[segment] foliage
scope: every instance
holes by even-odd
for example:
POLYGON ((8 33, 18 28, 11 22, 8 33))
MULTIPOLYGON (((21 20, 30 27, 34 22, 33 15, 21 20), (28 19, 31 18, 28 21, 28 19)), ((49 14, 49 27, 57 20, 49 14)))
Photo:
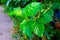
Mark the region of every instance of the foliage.
MULTIPOLYGON (((52 21, 52 18, 51 17, 52 15, 50 15, 50 12, 51 12, 51 14, 53 14, 53 12, 51 11, 49 12, 49 11, 45 13, 44 12, 42 14, 39 13, 39 14, 37 15, 37 12, 41 11, 41 7, 43 7, 41 6, 42 4, 37 2, 34 2, 27 5, 26 7, 22 9, 21 8, 16 8, 8 14, 11 16, 15 15, 15 17, 19 18, 17 16, 22 17, 23 18, 23 20, 22 19, 20 24, 20 28, 23 31, 24 34, 26 34, 26 35, 31 37, 33 32, 33 33, 39 36, 39 37, 42 37, 44 32, 44 24, 49 23, 50 21, 52 21), (49 17, 47 18, 47 17, 49 17), (37 18, 36 17, 37 17, 37 18), (28 30, 28 31, 27 31, 28 30)), ((21 18, 20 18, 21 19, 21 18)))
MULTIPOLYGON (((6 5, 8 8, 7 9, 9 13, 9 15, 13 19, 13 22, 14 22, 14 27, 16 29, 17 28, 18 30, 17 30, 18 31, 17 34, 19 34, 17 36, 19 35, 21 39, 21 40, 24 40, 25 37, 25 40, 27 40, 26 37, 28 38, 31 38, 31 40, 32 40, 32 39, 35 35, 38 36, 40 38, 41 37, 42 39, 43 35, 47 36, 48 40, 50 40, 50 38, 56 34, 56 30, 54 30, 54 28, 49 24, 50 22, 53 21, 54 11, 55 9, 59 9, 60 6, 59 0, 57 0, 55 1, 55 0, 40 0, 40 2, 36 2, 37 0, 9 0, 7 1, 6 5), (21 32, 21 31, 23 31, 21 32), (23 35, 21 36, 21 35, 23 35), (22 37, 22 36, 24 36, 22 37)), ((16 37, 15 34, 14 35, 16 37)), ((27 39, 30 40, 30 39, 27 39)))
POLYGON ((6 3, 7 0, 0 0, 0 4, 5 3, 6 3))
MULTIPOLYGON (((32 36, 32 33, 33 31, 30 31, 35 29, 35 26, 34 26, 34 29, 32 29, 33 25, 30 22, 29 20, 31 20, 31 22, 33 22, 34 25, 34 22, 33 21, 34 21, 34 19, 33 16, 35 16, 36 14, 40 9, 39 7, 40 7, 41 4, 37 2, 34 2, 34 3, 28 4, 23 10, 22 9, 21 10, 18 8, 16 10, 14 9, 13 11, 11 11, 11 13, 9 13, 10 16, 15 15, 15 16, 19 16, 20 18, 21 16, 24 17, 24 20, 22 20, 22 22, 21 22, 20 27, 24 34, 25 33, 26 35, 28 35, 28 36, 32 36), (31 17, 31 18, 28 18, 28 17, 31 17), (29 25, 31 26, 29 27, 29 25), (27 13, 29 13, 27 14, 27 13), (31 27, 31 29, 30 28, 31 27), (27 31, 27 30, 29 30, 27 31), (35 4, 36 3, 36 4, 35 4), (35 4, 35 5, 34 4, 35 4), (34 5, 34 6, 33 6, 34 5), (23 12, 23 13, 22 12, 23 12), (32 18, 32 19, 31 18, 32 18), (33 21, 32 21, 33 20, 33 21), (30 24, 29 23, 30 23, 30 24)), ((40 31, 42 32, 40 35, 42 35, 43 32, 42 30, 44 30, 44 27, 42 23, 41 27, 37 25, 37 27, 40 27, 41 29, 40 31)), ((39 36, 39 34, 37 34, 39 36)), ((36 22, 35 25, 36 25, 36 22)), ((34 31, 34 32, 36 32, 34 31)), ((21 19, 21 18, 20 19, 21 19)))

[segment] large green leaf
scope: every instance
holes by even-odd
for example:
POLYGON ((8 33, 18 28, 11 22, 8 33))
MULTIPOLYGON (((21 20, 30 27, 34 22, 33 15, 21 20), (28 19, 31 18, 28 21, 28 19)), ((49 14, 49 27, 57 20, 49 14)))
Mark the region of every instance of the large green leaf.
POLYGON ((31 19, 29 21, 29 26, 31 27, 31 31, 35 34, 40 37, 42 37, 44 32, 44 24, 40 23, 39 22, 39 21, 31 19))
POLYGON ((54 14, 53 10, 51 9, 46 12, 47 13, 42 13, 39 19, 41 23, 45 23, 44 24, 51 22, 49 21, 52 21, 52 17, 54 14))
POLYGON ((30 37, 32 36, 32 32, 30 27, 28 23, 28 21, 24 20, 23 20, 20 25, 20 29, 24 32, 23 33, 30 37))
POLYGON ((33 30, 33 31, 37 36, 42 37, 44 32, 44 24, 39 23, 41 24, 37 23, 36 24, 33 30))
POLYGON ((24 8, 23 12, 25 13, 23 14, 26 18, 27 17, 35 16, 40 9, 41 7, 41 3, 37 2, 34 2, 29 4, 24 8))
POLYGON ((45 14, 41 14, 40 18, 38 20, 39 22, 45 24, 50 22, 51 20, 52 22, 52 18, 51 15, 47 14, 49 13, 43 13, 45 14))
POLYGON ((47 14, 49 13, 45 13, 44 15, 43 13, 43 16, 45 23, 50 23, 48 22, 52 21, 52 17, 49 15, 47 14))
POLYGON ((39 22, 45 24, 50 22, 51 20, 52 22, 52 17, 54 14, 53 10, 51 9, 49 10, 45 13, 43 13, 41 14, 39 19, 38 20, 39 22))

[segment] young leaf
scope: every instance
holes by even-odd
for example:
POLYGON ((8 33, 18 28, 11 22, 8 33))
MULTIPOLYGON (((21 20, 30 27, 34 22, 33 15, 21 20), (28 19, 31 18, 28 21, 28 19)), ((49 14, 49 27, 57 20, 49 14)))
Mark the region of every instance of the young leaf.
POLYGON ((28 4, 24 9, 24 16, 31 17, 31 16, 35 16, 38 11, 39 11, 41 7, 41 3, 37 2, 35 2, 28 4))
POLYGON ((13 9, 15 10, 10 11, 9 16, 11 16, 12 17, 17 19, 18 20, 23 20, 24 18, 22 15, 22 9, 18 7, 18 8, 13 9), (15 17, 13 17, 13 16, 14 16, 15 17))
POLYGON ((11 16, 15 15, 16 16, 21 16, 22 14, 22 9, 20 8, 15 8, 14 10, 10 11, 9 15, 11 16))
POLYGON ((16 16, 21 16, 22 14, 22 10, 19 6, 18 8, 16 8, 15 7, 14 12, 16 16))

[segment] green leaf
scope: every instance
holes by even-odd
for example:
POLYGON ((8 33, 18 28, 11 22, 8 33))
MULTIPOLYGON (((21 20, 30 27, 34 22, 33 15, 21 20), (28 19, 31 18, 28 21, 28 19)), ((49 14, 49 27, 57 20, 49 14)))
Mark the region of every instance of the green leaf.
POLYGON ((13 16, 16 16, 14 17, 18 20, 23 20, 24 18, 22 15, 22 10, 19 6, 18 8, 13 9, 15 10, 10 11, 9 16, 13 17, 14 18, 13 16))
POLYGON ((48 13, 45 13, 41 15, 39 19, 40 23, 44 23, 45 24, 50 22, 51 20, 52 22, 52 18, 49 14, 48 16, 48 13))
POLYGON ((14 12, 16 16, 21 16, 22 14, 22 10, 19 6, 18 8, 16 8, 15 7, 14 12))
POLYGON ((11 16, 15 15, 13 11, 10 11, 8 15, 11 16))
POLYGON ((46 13, 42 16, 44 16, 44 19, 46 23, 50 23, 48 22, 52 21, 52 17, 49 15, 47 14, 49 13, 46 13))
POLYGON ((23 33, 30 37, 32 36, 32 32, 30 27, 28 23, 28 21, 24 20, 23 20, 20 25, 20 29, 24 32, 23 33))
POLYGON ((23 13, 24 11, 24 16, 27 17, 35 16, 40 9, 41 5, 42 4, 38 2, 35 2, 28 4, 24 9, 23 13))
POLYGON ((42 37, 44 32, 44 24, 40 23, 39 22, 39 21, 31 19, 30 18, 29 25, 30 27, 31 25, 31 29, 33 33, 40 37, 42 37))
POLYGON ((29 21, 30 22, 28 22, 32 32, 33 32, 33 30, 36 24, 36 20, 35 20, 31 18, 29 21))
POLYGON ((15 10, 10 11, 9 15, 12 16, 13 15, 17 16, 21 16, 22 14, 22 10, 19 6, 18 8, 13 9, 15 10))
POLYGON ((39 19, 38 20, 39 22, 45 24, 50 22, 51 20, 52 22, 52 16, 54 15, 54 11, 51 9, 49 10, 45 13, 43 13, 41 14, 39 19))
POLYGON ((53 16, 54 15, 54 11, 51 9, 46 12, 47 13, 49 14, 47 15, 53 16))
POLYGON ((60 2, 56 2, 52 4, 52 9, 56 9, 60 7, 60 2))
POLYGON ((36 23, 36 26, 34 28, 34 32, 37 36, 42 37, 44 32, 44 24, 40 24, 36 23))

